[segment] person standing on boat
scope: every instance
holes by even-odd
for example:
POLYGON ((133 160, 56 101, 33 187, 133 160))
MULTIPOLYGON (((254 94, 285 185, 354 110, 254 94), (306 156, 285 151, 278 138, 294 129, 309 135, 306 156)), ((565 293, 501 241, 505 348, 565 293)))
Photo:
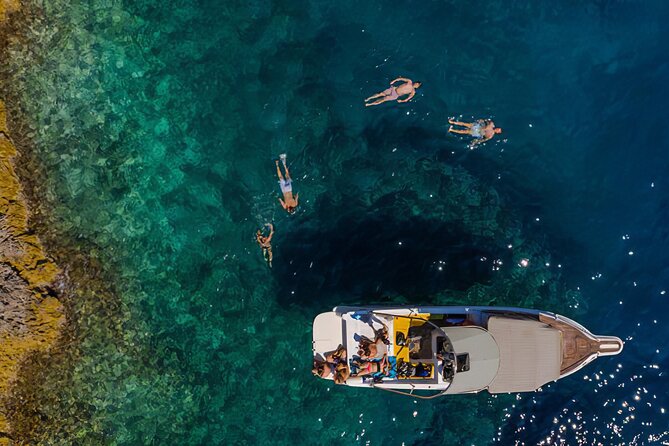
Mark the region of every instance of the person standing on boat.
POLYGON ((274 229, 272 223, 266 223, 264 227, 268 227, 270 231, 268 236, 264 236, 262 231, 259 228, 256 233, 256 240, 262 250, 263 256, 271 269, 272 265, 272 260, 273 256, 272 251, 271 241, 274 234, 274 229))
POLYGON ((298 206, 299 192, 293 196, 292 185, 292 180, 286 162, 287 155, 285 153, 280 155, 280 159, 283 165, 285 172, 285 178, 281 171, 279 164, 279 160, 275 160, 280 188, 283 195, 283 199, 279 198, 279 200, 282 206, 289 214, 293 214, 298 206))
POLYGON ((461 122, 449 119, 450 126, 448 131, 452 133, 470 135, 474 137, 474 141, 470 144, 470 148, 472 148, 477 144, 483 143, 493 138, 495 134, 499 134, 502 133, 502 128, 496 127, 493 121, 489 119, 480 119, 472 123, 461 122), (453 127, 456 126, 464 127, 464 129, 458 129, 453 127))
POLYGON ((417 88, 421 87, 421 82, 413 82, 411 79, 399 77, 391 82, 390 83, 390 87, 383 91, 365 99, 365 105, 366 107, 378 105, 387 101, 396 101, 399 103, 409 102, 414 96, 417 88), (397 86, 393 86, 397 82, 404 82, 397 86), (409 96, 401 100, 400 97, 408 95, 409 96))

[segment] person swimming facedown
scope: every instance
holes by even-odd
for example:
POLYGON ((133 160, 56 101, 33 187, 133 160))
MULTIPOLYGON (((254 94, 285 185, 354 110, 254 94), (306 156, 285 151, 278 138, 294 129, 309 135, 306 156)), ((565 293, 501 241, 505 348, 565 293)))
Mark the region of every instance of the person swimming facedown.
POLYGON ((390 82, 390 87, 383 91, 369 97, 364 101, 366 107, 378 105, 384 102, 391 101, 396 101, 399 103, 409 102, 415 95, 416 89, 420 87, 422 83, 417 81, 415 82, 407 78, 399 77, 390 82), (397 82, 404 82, 397 86, 393 86, 397 82), (400 99, 400 97, 408 95, 405 99, 400 99))
POLYGON ((272 250, 271 241, 274 234, 274 226, 270 223, 266 223, 265 226, 269 228, 270 232, 268 236, 264 236, 262 231, 259 228, 256 233, 256 241, 262 249, 263 256, 271 269, 272 265, 272 261, 273 257, 272 250))
POLYGON ((280 159, 283 165, 285 172, 285 176, 282 174, 279 163, 279 159, 275 161, 280 188, 283 195, 283 199, 279 198, 279 200, 282 206, 289 214, 293 214, 298 206, 299 192, 293 196, 292 185, 292 181, 289 170, 286 163, 287 154, 281 154, 280 159))

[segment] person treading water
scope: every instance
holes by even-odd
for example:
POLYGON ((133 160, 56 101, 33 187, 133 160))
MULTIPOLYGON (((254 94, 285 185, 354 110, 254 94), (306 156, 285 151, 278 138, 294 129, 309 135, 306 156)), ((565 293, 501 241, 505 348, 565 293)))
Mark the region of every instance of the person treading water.
POLYGON ((292 187, 292 181, 286 162, 287 154, 281 154, 280 159, 283 165, 285 172, 285 179, 282 173, 279 164, 279 160, 275 160, 280 188, 283 195, 283 199, 279 198, 279 200, 282 206, 289 214, 293 214, 298 206, 299 192, 293 196, 292 187))
POLYGON ((382 92, 376 94, 365 99, 365 106, 372 106, 380 104, 387 101, 395 101, 402 103, 410 101, 415 96, 415 90, 421 86, 421 82, 413 82, 411 79, 400 77, 390 82, 390 87, 382 92), (398 86, 393 86, 393 84, 400 81, 404 83, 398 86), (400 99, 400 97, 408 95, 405 99, 400 99))
POLYGON ((475 138, 470 145, 471 149, 477 144, 483 143, 493 138, 495 134, 499 134, 502 133, 502 128, 496 127, 493 121, 489 119, 480 119, 472 123, 461 122, 450 119, 449 120, 450 125, 449 132, 459 134, 465 134, 470 135, 475 138), (456 129, 454 126, 464 127, 464 129, 456 129))

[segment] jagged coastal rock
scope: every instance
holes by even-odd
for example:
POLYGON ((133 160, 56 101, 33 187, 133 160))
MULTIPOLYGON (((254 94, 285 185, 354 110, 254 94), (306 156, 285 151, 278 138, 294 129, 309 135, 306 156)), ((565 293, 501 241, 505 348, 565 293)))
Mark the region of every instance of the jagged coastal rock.
MULTIPOLYGON (((28 212, 19 181, 14 169, 13 158, 18 154, 9 136, 4 104, 0 102, 0 305, 0 445, 8 443, 11 430, 5 417, 4 401, 7 397, 14 377, 20 363, 28 354, 47 349, 54 344, 64 320, 64 310, 51 287, 58 275, 58 269, 55 263, 47 257, 36 235, 32 233, 28 225, 28 212)), ((9 2, 0 2, 0 21, 9 2)))

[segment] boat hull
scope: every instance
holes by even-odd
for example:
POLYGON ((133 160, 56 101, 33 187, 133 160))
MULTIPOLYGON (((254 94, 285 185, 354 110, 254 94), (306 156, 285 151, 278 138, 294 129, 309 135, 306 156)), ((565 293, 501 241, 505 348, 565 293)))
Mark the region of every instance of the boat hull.
MULTIPOLYGON (((329 362, 329 354, 340 346, 345 349, 346 357, 338 362, 346 362, 348 375, 343 384, 359 387, 371 387, 411 394, 418 398, 416 391, 434 392, 435 396, 448 394, 471 393, 487 390, 491 393, 500 393, 534 391, 543 385, 574 373, 599 357, 619 354, 623 348, 623 342, 618 337, 594 335, 584 327, 568 318, 550 312, 512 307, 466 306, 338 306, 331 312, 319 314, 315 319, 313 345, 315 365, 329 362), (359 347, 373 340, 378 357, 370 358, 360 354, 359 347), (379 327, 385 327, 386 339, 379 340, 379 327)), ((321 377, 332 380, 323 373, 321 377)))

